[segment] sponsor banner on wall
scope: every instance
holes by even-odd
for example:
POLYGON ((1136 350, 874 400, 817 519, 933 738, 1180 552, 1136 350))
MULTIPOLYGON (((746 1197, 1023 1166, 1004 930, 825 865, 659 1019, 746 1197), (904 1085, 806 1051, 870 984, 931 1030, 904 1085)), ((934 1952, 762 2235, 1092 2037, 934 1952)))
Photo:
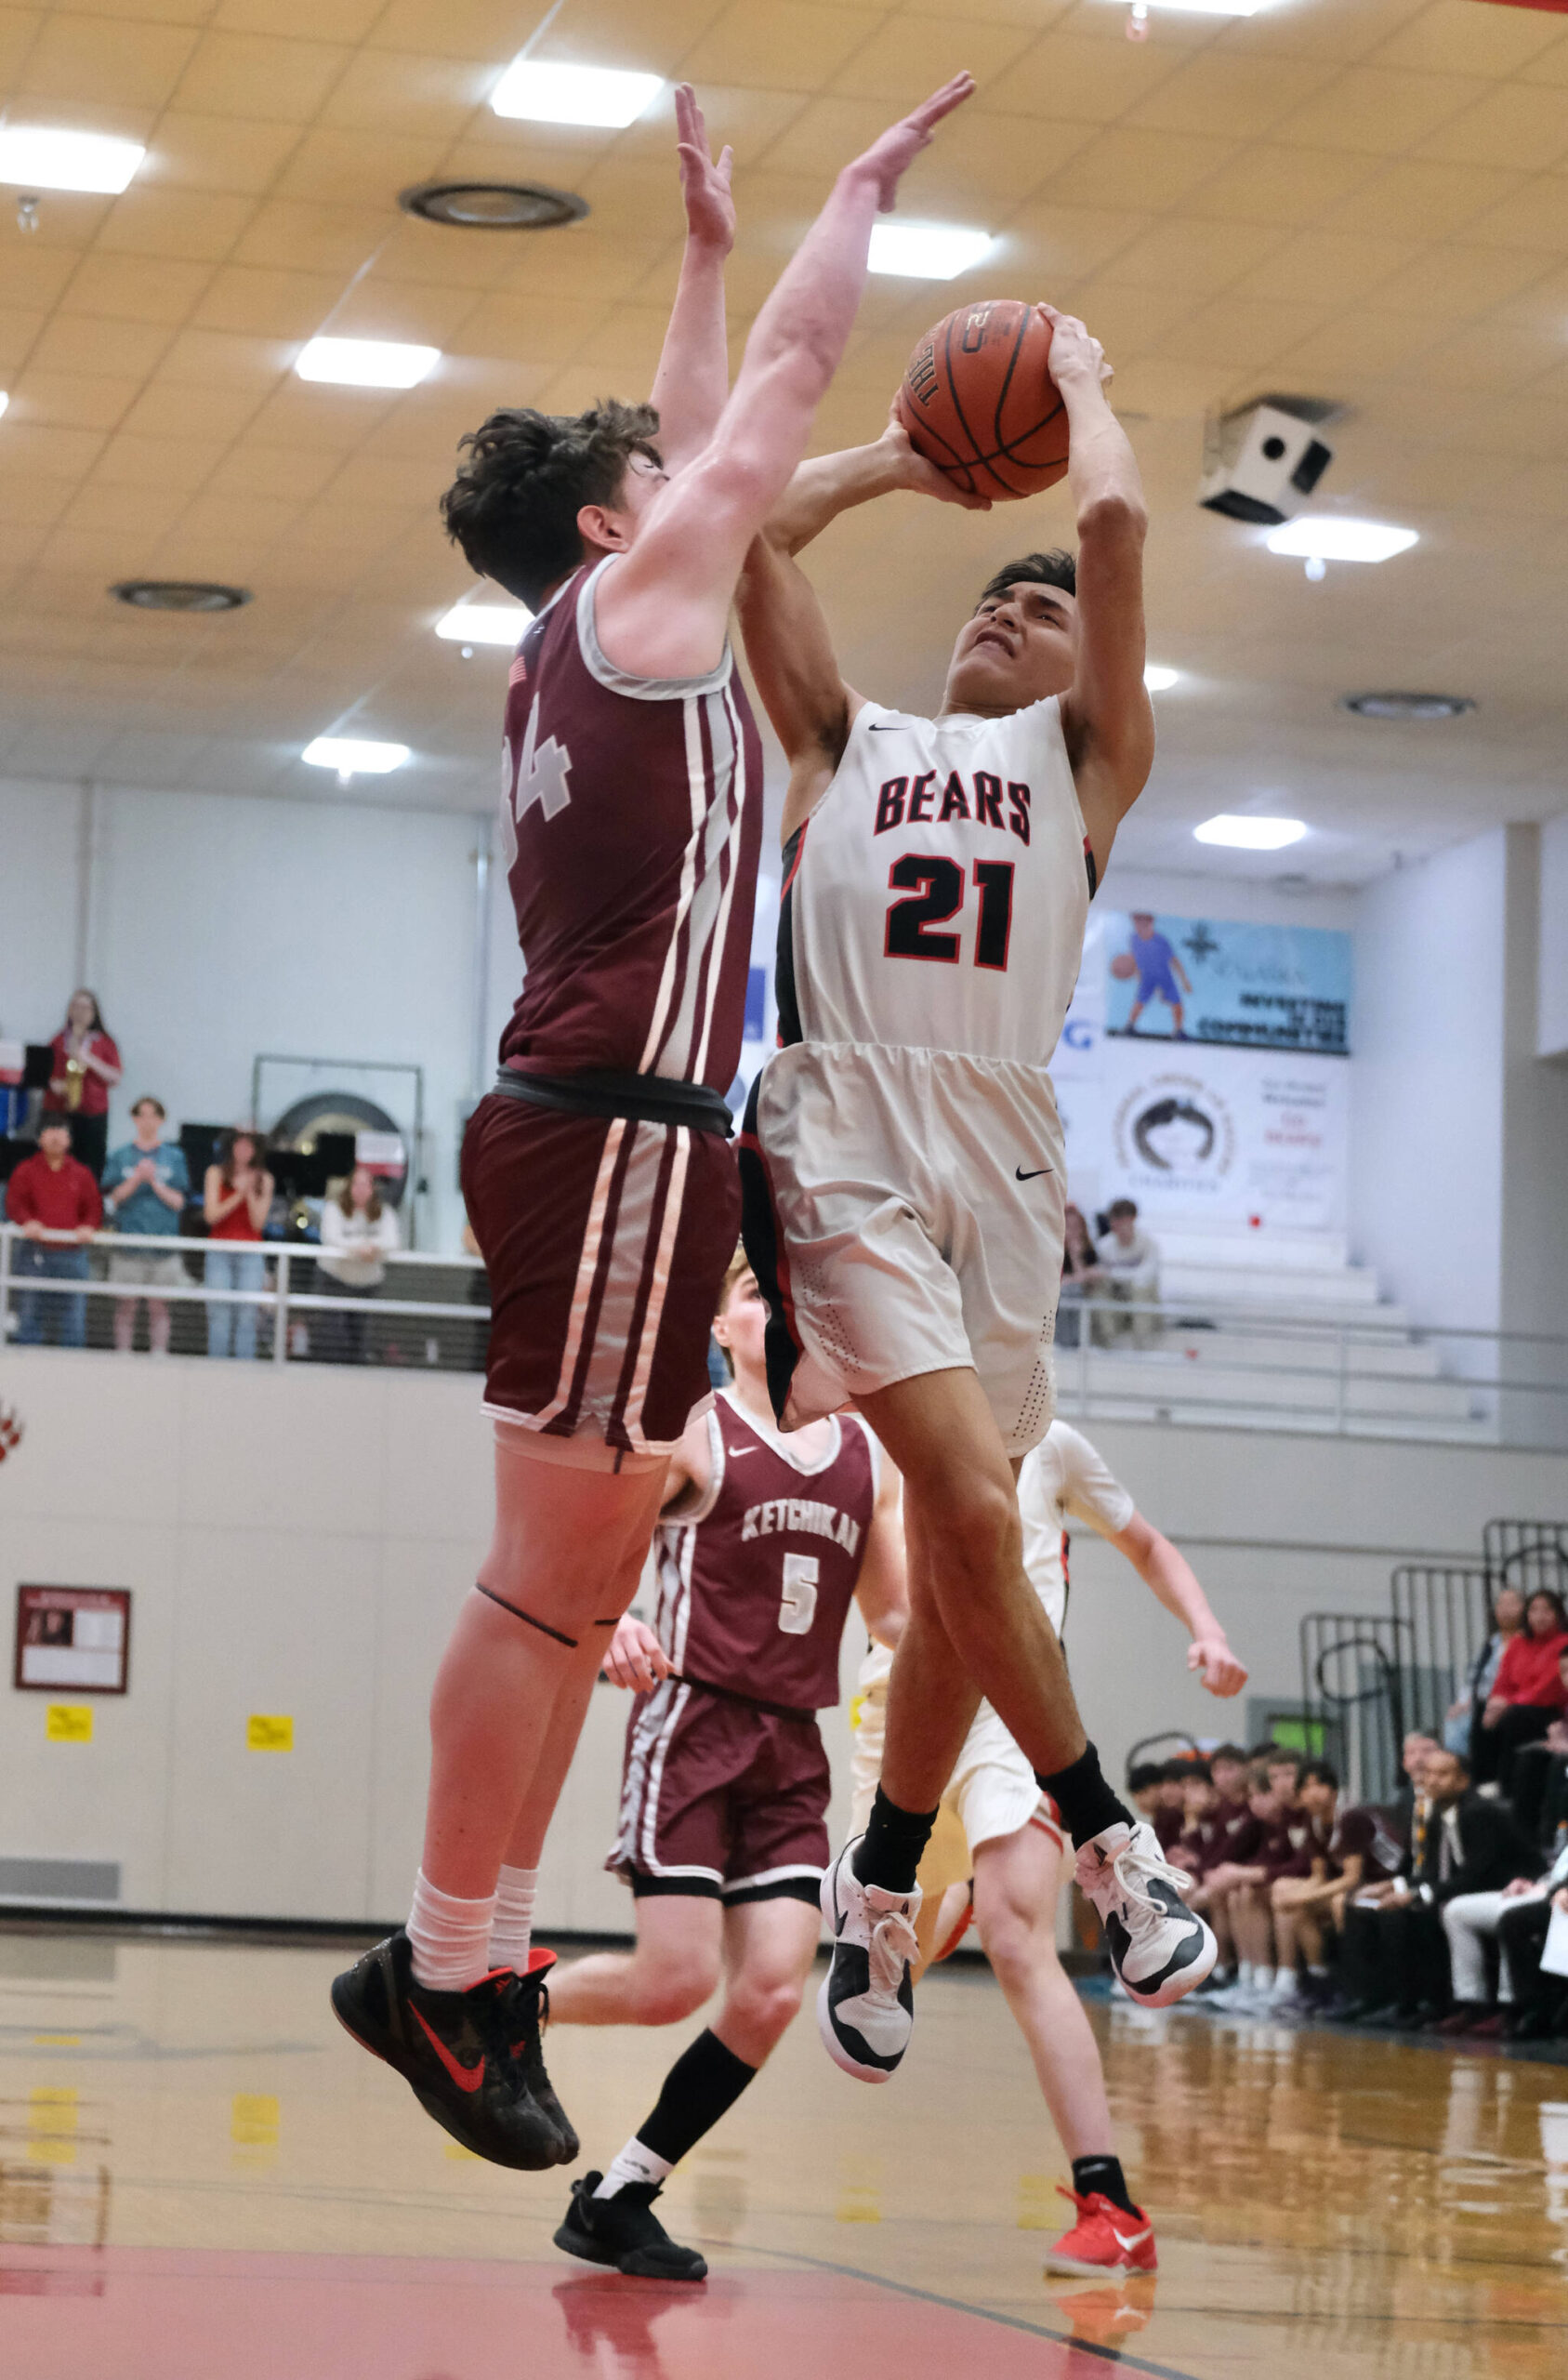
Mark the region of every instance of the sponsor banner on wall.
POLYGON ((1349 1072, 1334 1060, 1307 1053, 1272 1053, 1180 1045, 1162 1051, 1125 1038, 1106 1040, 1098 1098, 1080 1085, 1067 1095, 1070 1169, 1076 1183, 1081 1160, 1093 1170, 1097 1202, 1127 1195, 1155 1229, 1160 1223, 1337 1231, 1345 1228, 1349 1072))
POLYGON ((1351 1048, 1351 940, 1348 933, 1308 927, 1238 923, 1149 912, 1107 912, 1100 933, 1105 1030, 1111 1037, 1219 1044, 1264 1051, 1298 1051, 1345 1057, 1351 1048))

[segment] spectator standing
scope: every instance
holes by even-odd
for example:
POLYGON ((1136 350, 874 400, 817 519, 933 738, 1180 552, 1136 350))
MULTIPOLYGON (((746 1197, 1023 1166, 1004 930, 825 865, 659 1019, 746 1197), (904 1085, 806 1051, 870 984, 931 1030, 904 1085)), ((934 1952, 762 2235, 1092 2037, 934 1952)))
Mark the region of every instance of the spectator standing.
MULTIPOLYGON (((376 1295, 386 1276, 385 1256, 399 1248, 400 1236, 395 1211, 382 1201, 374 1174, 366 1166, 357 1165, 337 1196, 323 1204, 320 1229, 321 1243, 320 1270, 326 1279, 326 1294, 369 1300, 376 1295)), ((361 1364, 366 1360, 366 1314, 335 1311, 319 1314, 323 1360, 361 1364)))
MULTIPOLYGON (((101 1223, 103 1203, 91 1170, 71 1154, 71 1122, 63 1116, 44 1117, 37 1152, 16 1168, 7 1184, 7 1213, 23 1236, 13 1251, 13 1271, 20 1284, 31 1280, 86 1280, 89 1269, 86 1245, 101 1223)), ((76 1349, 86 1345, 86 1294, 57 1293, 18 1287, 19 1344, 43 1344, 52 1313, 55 1344, 76 1349)))
POLYGON ((1130 1198, 1118 1198, 1107 1210, 1108 1232, 1098 1243, 1097 1259, 1104 1278, 1099 1296, 1110 1302, 1109 1309, 1102 1303, 1094 1316, 1096 1343, 1109 1347, 1128 1335, 1139 1349, 1152 1345, 1158 1328, 1156 1317, 1146 1310, 1159 1301, 1159 1250, 1154 1240, 1138 1228, 1138 1208, 1130 1198))
POLYGON ((106 1160, 110 1091, 121 1079, 122 1064, 117 1046, 106 1028, 95 993, 80 987, 68 1003, 65 1026, 52 1040, 53 1066, 44 1103, 45 1115, 64 1117, 69 1126, 73 1157, 87 1166, 97 1182, 101 1175, 106 1160))
POLYGON ((1063 1264, 1054 1343, 1066 1349, 1079 1346, 1082 1317, 1079 1310, 1084 1301, 1099 1296, 1106 1280, 1082 1210, 1070 1203, 1065 1208, 1063 1264))
MULTIPOLYGON (((183 1150, 161 1140, 166 1111, 161 1102, 148 1093, 139 1098, 131 1111, 133 1140, 109 1155, 100 1184, 112 1230, 121 1237, 142 1239, 174 1235, 191 1188, 183 1150)), ((170 1311, 166 1301, 150 1293, 157 1288, 184 1288, 187 1280, 181 1257, 171 1250, 113 1251, 108 1263, 111 1282, 132 1292, 115 1299, 114 1339, 118 1351, 132 1352, 139 1291, 146 1291, 150 1350, 154 1355, 167 1355, 170 1339, 170 1311)))
MULTIPOLYGON (((257 1135, 243 1128, 223 1134, 217 1161, 205 1170, 204 1205, 209 1238, 204 1275, 207 1286, 229 1290, 259 1290, 264 1283, 264 1258, 258 1250, 244 1244, 259 1242, 271 1205, 275 1184, 263 1164, 257 1135)), ((257 1340, 257 1307, 253 1304, 208 1303, 208 1354, 215 1357, 254 1358, 257 1340)))
POLYGON ((1477 1781, 1497 1780, 1505 1793, 1510 1789, 1514 1752, 1519 1747, 1545 1739, 1548 1726, 1562 1713, 1568 1697, 1560 1670, 1561 1656, 1568 1645, 1568 1609, 1555 1589, 1536 1588, 1527 1598, 1524 1631, 1510 1642, 1504 1652, 1491 1694, 1481 1711, 1474 1731, 1471 1756, 1477 1781))
POLYGON ((1525 1595, 1518 1586, 1500 1586, 1494 1600, 1490 1631, 1471 1667, 1465 1691, 1449 1706, 1444 1721, 1443 1739, 1446 1748, 1469 1756, 1476 1716, 1491 1697, 1504 1653, 1509 1642, 1523 1632, 1525 1621, 1525 1595))

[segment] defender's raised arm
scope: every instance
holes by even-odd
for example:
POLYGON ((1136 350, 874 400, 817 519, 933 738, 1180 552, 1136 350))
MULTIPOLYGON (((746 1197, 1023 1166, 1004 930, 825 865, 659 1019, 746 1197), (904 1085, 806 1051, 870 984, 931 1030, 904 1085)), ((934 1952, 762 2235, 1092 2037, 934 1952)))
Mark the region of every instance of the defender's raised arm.
POLYGON ((688 232, 678 289, 651 398, 659 415, 659 449, 671 476, 697 458, 711 439, 729 393, 724 268, 734 240, 736 218, 731 189, 732 152, 726 145, 717 161, 712 158, 704 116, 690 85, 680 85, 675 94, 679 166, 688 232))

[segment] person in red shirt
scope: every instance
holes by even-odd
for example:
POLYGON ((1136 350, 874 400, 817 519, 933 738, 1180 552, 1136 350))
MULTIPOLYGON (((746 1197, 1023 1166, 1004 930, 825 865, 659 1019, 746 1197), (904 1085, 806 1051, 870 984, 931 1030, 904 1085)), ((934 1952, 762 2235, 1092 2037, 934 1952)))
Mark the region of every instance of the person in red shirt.
POLYGON ((1497 1780, 1508 1792, 1516 1749, 1544 1738, 1549 1724, 1562 1713, 1568 1697, 1560 1670, 1560 1657, 1568 1644, 1568 1610, 1561 1593, 1542 1587, 1531 1593, 1526 1606, 1525 1631, 1509 1642, 1490 1695, 1481 1713, 1473 1734, 1472 1765, 1475 1782, 1497 1780))
POLYGON ((106 1158, 110 1091, 121 1078, 123 1068, 117 1046, 106 1029, 95 993, 80 987, 69 1001, 65 1025, 52 1040, 53 1063, 50 1080, 44 1101, 44 1113, 67 1118, 73 1155, 91 1170, 95 1182, 100 1179, 106 1158))
MULTIPOLYGON (((97 1183, 87 1167, 71 1155, 71 1126, 67 1117, 46 1115, 41 1127, 38 1152, 15 1168, 7 1189, 7 1214, 22 1236, 12 1251, 12 1270, 20 1283, 33 1278, 85 1280, 89 1273, 86 1245, 102 1222, 102 1204, 97 1183)), ((48 1315, 54 1314, 56 1344, 82 1348, 86 1342, 86 1295, 55 1292, 18 1287, 18 1344, 42 1344, 48 1315)))

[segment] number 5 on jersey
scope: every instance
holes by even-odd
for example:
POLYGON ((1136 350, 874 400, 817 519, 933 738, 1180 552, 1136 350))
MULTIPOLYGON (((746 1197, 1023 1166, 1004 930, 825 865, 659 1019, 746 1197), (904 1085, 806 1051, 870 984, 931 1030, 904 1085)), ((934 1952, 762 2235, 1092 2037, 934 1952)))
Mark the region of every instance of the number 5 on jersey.
POLYGON ((782 1596, 778 1625, 781 1632, 796 1635, 810 1633, 815 1616, 818 1597, 819 1562, 817 1557, 787 1553, 784 1555, 782 1596))

